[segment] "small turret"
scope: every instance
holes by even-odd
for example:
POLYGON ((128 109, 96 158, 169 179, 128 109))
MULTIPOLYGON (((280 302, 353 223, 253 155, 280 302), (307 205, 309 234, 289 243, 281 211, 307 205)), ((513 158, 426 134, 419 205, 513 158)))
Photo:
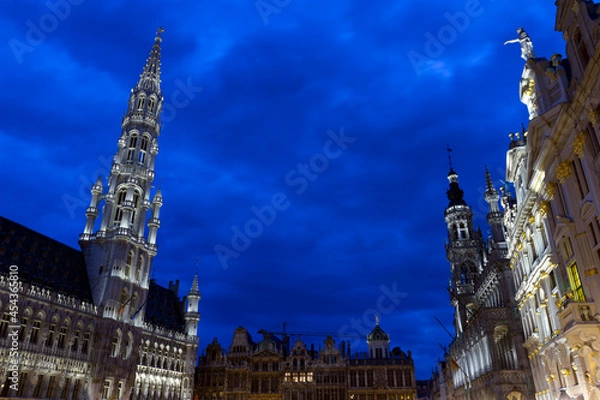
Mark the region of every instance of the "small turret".
POLYGON ((198 324, 200 320, 200 315, 198 311, 199 302, 201 298, 201 294, 198 289, 198 276, 195 274, 192 286, 187 296, 187 302, 186 311, 184 316, 186 323, 186 331, 187 335, 193 336, 197 336, 197 332, 198 324))
POLYGON ((163 200, 160 188, 153 197, 151 209, 152 209, 152 215, 148 222, 149 231, 148 238, 148 243, 153 245, 157 243, 156 242, 157 231, 160 226, 160 209, 163 203, 163 200))
POLYGON ((96 183, 92 186, 91 191, 92 196, 91 199, 90 204, 86 211, 86 225, 84 230, 84 234, 92 234, 95 221, 98 216, 99 212, 98 207, 100 199, 103 189, 102 181, 102 177, 98 177, 96 183))

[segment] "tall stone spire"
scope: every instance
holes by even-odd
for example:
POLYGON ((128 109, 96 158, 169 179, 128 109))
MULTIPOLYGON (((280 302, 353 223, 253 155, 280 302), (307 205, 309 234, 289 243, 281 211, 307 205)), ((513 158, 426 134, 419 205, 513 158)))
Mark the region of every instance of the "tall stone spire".
POLYGON ((162 28, 158 28, 154 46, 153 46, 145 66, 135 90, 138 91, 143 90, 149 92, 153 92, 157 94, 161 94, 160 84, 161 66, 161 49, 160 45, 162 41, 161 35, 165 30, 162 28))
POLYGON ((155 162, 158 151, 158 139, 160 132, 159 118, 163 100, 160 85, 160 49, 162 29, 158 29, 154 44, 138 81, 131 91, 126 112, 121 122, 121 131, 107 186, 98 181, 92 189, 92 201, 86 213, 87 218, 84 232, 80 237, 80 245, 84 253, 95 304, 104 307, 103 316, 130 321, 133 314, 140 317, 135 321, 143 321, 144 310, 139 308, 146 303, 152 260, 157 251, 156 241, 162 196, 159 190, 152 197, 155 162), (102 208, 99 229, 93 233, 100 201, 105 202, 102 208))
POLYGON ((504 226, 504 214, 500 211, 499 204, 500 195, 493 185, 491 174, 486 166, 486 191, 484 195, 485 200, 488 204, 490 212, 486 215, 488 223, 492 230, 492 234, 491 239, 494 246, 504 245, 505 241, 504 226))

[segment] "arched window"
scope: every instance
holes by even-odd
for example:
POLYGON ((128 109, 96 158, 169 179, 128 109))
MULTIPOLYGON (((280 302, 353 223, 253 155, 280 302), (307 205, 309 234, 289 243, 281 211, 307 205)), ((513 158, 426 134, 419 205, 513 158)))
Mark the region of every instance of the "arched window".
POLYGON ((59 321, 57 316, 54 316, 52 319, 48 328, 48 331, 46 339, 46 346, 52 348, 54 345, 58 321, 59 321))
POLYGON ((125 359, 129 359, 131 355, 133 344, 133 337, 131 333, 132 332, 129 332, 125 343, 125 353, 123 358, 125 359))
POLYGON ((139 196, 138 192, 135 192, 133 198, 133 210, 131 213, 130 223, 132 223, 133 224, 135 220, 138 202, 139 200, 139 196))
POLYGON ((134 159, 134 157, 138 142, 138 136, 136 133, 132 133, 134 134, 131 134, 128 148, 127 153, 127 161, 131 163, 134 159))
POLYGON ((123 189, 118 192, 117 199, 117 203, 115 213, 114 222, 116 223, 120 223, 122 219, 123 215, 122 205, 125 201, 126 197, 126 191, 123 189))
POLYGON ((121 338, 121 331, 117 330, 111 342, 111 358, 112 356, 114 358, 118 356, 120 350, 121 338))
POLYGON ((125 270, 125 276, 128 278, 130 275, 131 270, 132 266, 133 255, 133 251, 129 251, 126 259, 125 270))
POLYGON ((31 327, 30 342, 32 344, 37 344, 39 339, 39 334, 41 326, 41 321, 37 319, 35 320, 34 320, 31 327))
POLYGON ((156 100, 153 95, 149 99, 148 106, 148 110, 149 112, 153 112, 155 107, 156 101, 156 100))
POLYGON ((144 163, 147 150, 148 150, 148 146, 149 140, 147 136, 143 136, 141 141, 140 150, 138 157, 138 162, 141 166, 144 163))
POLYGON ((476 273, 476 268, 473 262, 469 261, 463 263, 460 268, 461 278, 461 283, 464 284, 473 284, 475 279, 476 273))
POLYGON ((81 353, 85 355, 88 354, 91 337, 91 333, 89 331, 84 333, 83 338, 82 344, 81 353))
POLYGON ((122 289, 119 302, 120 304, 119 311, 119 315, 122 315, 129 300, 127 287, 122 289))
POLYGON ((145 101, 145 97, 143 95, 138 97, 137 106, 137 110, 139 111, 143 110, 144 105, 145 101))
POLYGON ((459 225, 458 230, 458 235, 459 239, 468 239, 469 237, 468 230, 466 226, 462 221, 459 225))
POLYGON ((137 312, 138 294, 139 293, 135 292, 134 292, 132 297, 131 295, 131 307, 129 308, 131 316, 132 319, 133 317, 133 315, 137 312))
POLYGON ((136 280, 139 282, 141 278, 141 274, 143 269, 144 264, 144 260, 142 255, 140 255, 138 259, 138 263, 136 273, 136 280))

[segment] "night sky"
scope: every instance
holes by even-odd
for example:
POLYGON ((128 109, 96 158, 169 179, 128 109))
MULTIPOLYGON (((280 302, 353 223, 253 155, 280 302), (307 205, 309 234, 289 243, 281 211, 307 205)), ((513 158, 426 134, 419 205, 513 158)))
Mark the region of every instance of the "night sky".
MULTIPOLYGON (((351 342, 353 351, 366 350, 364 335, 374 326, 376 313, 394 345, 413 352, 418 379, 428 379, 450 338, 435 318, 452 330, 453 312, 446 289, 450 272, 444 249, 448 161, 446 146, 450 144, 453 164, 476 222, 486 233, 485 169, 487 165, 498 188, 502 183, 509 132, 520 130, 528 115, 517 94, 523 62, 518 44, 503 45, 522 25, 531 36, 538 56, 565 53, 561 35, 554 31, 555 6, 548 0, 457 1, 265 0, 178 1, 3 0, 0 15, 1 48, 0 109, 0 215, 75 247, 83 230, 91 185, 99 175, 107 177, 131 87, 135 85, 152 46, 157 27, 162 26, 162 88, 165 102, 155 184, 164 197, 153 276, 161 284, 181 279, 180 295, 186 294, 199 263, 201 349, 215 337, 228 348, 235 327, 244 326, 260 341, 259 329, 280 331, 285 320, 289 333, 328 333, 351 342), (251 238, 237 233, 249 230, 251 238)), ((326 337, 303 335, 304 342, 320 344, 326 337)))

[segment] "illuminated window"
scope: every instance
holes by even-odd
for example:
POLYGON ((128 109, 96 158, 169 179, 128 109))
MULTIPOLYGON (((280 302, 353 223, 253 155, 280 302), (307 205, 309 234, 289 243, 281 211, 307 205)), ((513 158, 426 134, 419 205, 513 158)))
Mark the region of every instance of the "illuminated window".
POLYGON ((102 394, 102 398, 103 400, 107 400, 109 395, 110 389, 110 382, 109 380, 105 380, 103 386, 102 394))
POLYGON ((586 301, 582 286, 582 285, 576 263, 573 263, 567 268, 569 277, 573 298, 576 302, 584 302, 586 301))

